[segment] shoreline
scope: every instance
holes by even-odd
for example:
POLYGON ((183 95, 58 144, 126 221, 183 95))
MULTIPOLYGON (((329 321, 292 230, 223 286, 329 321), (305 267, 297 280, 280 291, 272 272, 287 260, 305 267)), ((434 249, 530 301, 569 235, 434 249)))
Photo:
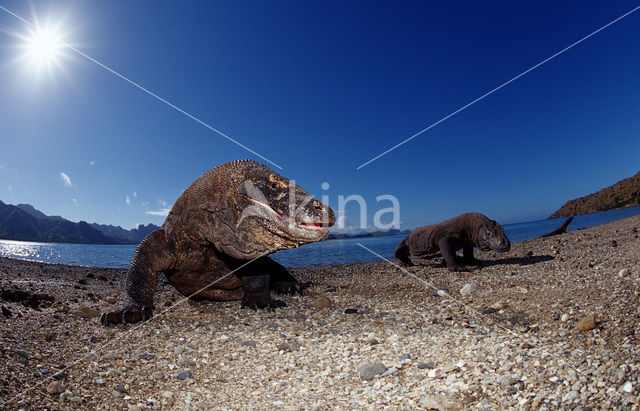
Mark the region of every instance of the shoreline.
POLYGON ((514 243, 509 253, 479 252, 475 255, 485 263, 469 272, 449 273, 436 259, 401 271, 385 261, 289 269, 298 280, 315 283, 303 296, 279 296, 288 306, 274 311, 240 309, 240 302, 186 302, 160 275, 155 296, 156 318, 139 326, 102 327, 98 315, 121 304, 126 269, 81 267, 0 258, 0 288, 22 290, 35 298, 23 301, 0 301, 12 316, 0 316, 0 403, 19 395, 7 408, 65 408, 120 409, 129 407, 262 409, 285 408, 305 409, 382 407, 420 409, 498 408, 623 407, 640 403, 640 273, 640 215, 552 237, 514 243), (579 323, 594 314, 594 328, 580 332, 579 323), (477 290, 464 296, 459 292, 469 283, 477 290), (384 372, 367 378, 375 363, 384 372), (321 308, 325 297, 330 300, 330 307, 321 308), (22 395, 25 387, 42 384, 22 395), (64 369, 59 380, 51 376, 64 369))

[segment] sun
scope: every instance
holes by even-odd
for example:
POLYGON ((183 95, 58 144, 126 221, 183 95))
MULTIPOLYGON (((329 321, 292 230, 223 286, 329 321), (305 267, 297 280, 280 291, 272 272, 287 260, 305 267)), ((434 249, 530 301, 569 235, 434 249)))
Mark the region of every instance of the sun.
POLYGON ((24 49, 24 57, 39 70, 44 67, 49 67, 53 65, 59 65, 59 60, 62 54, 64 47, 64 43, 60 34, 57 30, 44 27, 35 27, 30 34, 25 40, 24 49))
POLYGON ((63 45, 60 34, 53 30, 41 28, 37 28, 32 33, 25 46, 26 50, 27 56, 33 63, 40 64, 48 64, 57 60, 61 54, 61 52, 63 45))

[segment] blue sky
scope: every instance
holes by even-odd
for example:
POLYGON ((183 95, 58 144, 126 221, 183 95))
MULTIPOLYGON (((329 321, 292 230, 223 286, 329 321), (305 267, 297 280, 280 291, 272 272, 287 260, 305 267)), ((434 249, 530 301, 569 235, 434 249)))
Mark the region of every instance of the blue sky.
MULTIPOLYGON (((376 195, 391 194, 400 200, 402 229, 431 223, 468 211, 479 211, 504 223, 544 218, 570 199, 585 195, 636 173, 640 168, 640 10, 362 169, 356 167, 640 4, 629 1, 607 2, 500 1, 492 2, 282 2, 46 1, 32 2, 0 0, 1 5, 29 19, 60 25, 65 41, 282 166, 281 173, 317 196, 328 195, 334 207, 339 195, 361 194, 368 202, 368 223, 376 210, 389 206, 388 202, 376 203, 376 195), (323 182, 330 183, 329 191, 320 189, 323 182)), ((58 66, 37 76, 27 61, 16 61, 29 28, 17 19, 0 10, 0 200, 8 203, 29 203, 44 212, 74 220, 115 224, 130 228, 140 223, 163 223, 164 217, 148 214, 170 207, 184 189, 207 169, 232 159, 258 158, 71 51, 66 51, 58 66)), ((358 224, 357 206, 347 207, 347 225, 358 224)))

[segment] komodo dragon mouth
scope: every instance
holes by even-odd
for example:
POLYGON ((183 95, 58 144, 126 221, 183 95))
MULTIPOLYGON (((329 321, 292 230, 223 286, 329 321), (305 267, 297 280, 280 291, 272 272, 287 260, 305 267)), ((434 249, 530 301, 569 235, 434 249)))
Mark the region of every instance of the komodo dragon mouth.
POLYGON ((269 205, 245 195, 243 195, 244 198, 259 206, 263 207, 272 218, 279 220, 283 222, 289 226, 293 226, 304 230, 317 231, 328 231, 326 227, 328 227, 332 224, 327 223, 317 222, 311 222, 299 221, 294 218, 290 216, 285 216, 281 213, 276 211, 269 205))

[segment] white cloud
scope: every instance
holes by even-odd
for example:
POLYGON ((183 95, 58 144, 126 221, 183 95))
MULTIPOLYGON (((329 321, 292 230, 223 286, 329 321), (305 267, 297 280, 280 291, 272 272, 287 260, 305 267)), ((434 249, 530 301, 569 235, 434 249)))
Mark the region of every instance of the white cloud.
POLYGON ((89 162, 89 165, 93 166, 93 164, 94 166, 96 162, 95 161, 95 160, 93 160, 89 162))
POLYGON ((9 191, 13 191, 13 187, 9 185, 8 187, 7 187, 9 191))
POLYGON ((127 196, 129 195, 125 196, 125 202, 127 205, 131 205, 131 201, 129 196, 127 196))
POLYGON ((141 205, 144 207, 148 207, 149 203, 148 201, 143 201, 141 205))
POLYGON ((166 217, 168 214, 170 210, 171 209, 165 208, 155 211, 146 211, 145 214, 157 216, 161 216, 166 217))
POLYGON ((80 205, 79 204, 78 200, 76 198, 72 198, 72 203, 76 206, 80 205))
POLYGON ((73 185, 69 176, 63 172, 61 172, 60 175, 66 187, 73 187, 73 185))
POLYGON ((136 198, 138 197, 137 192, 133 192, 133 197, 136 198))
POLYGON ((163 200, 162 199, 158 199, 158 202, 161 207, 165 208, 167 207, 167 203, 163 200))

